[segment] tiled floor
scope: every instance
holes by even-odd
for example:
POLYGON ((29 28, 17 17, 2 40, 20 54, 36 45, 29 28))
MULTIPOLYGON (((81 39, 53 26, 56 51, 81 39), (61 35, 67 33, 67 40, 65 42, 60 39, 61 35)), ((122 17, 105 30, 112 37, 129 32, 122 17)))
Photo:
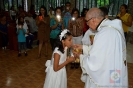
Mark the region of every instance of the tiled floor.
MULTIPOLYGON (((26 57, 25 58, 24 53, 21 57, 17 57, 17 51, 5 50, 0 50, 0 88, 43 88, 43 86, 45 78, 45 63, 47 59, 50 59, 51 55, 51 49, 49 45, 49 53, 48 58, 45 58, 44 55, 44 50, 42 50, 42 57, 39 59, 35 58, 37 57, 38 49, 37 47, 31 50, 28 50, 28 56, 26 57)), ((68 88, 82 88, 84 87, 84 83, 81 82, 80 78, 81 74, 81 70, 80 68, 76 69, 70 69, 70 65, 67 65, 67 72, 68 84, 68 88)), ((129 78, 129 82, 130 88, 133 88, 133 63, 128 63, 129 78)), ((132 61, 133 57, 131 55, 127 55, 129 56, 129 62, 132 61)), ((132 45, 128 44, 131 46, 129 48, 130 50, 133 45, 132 45)), ((133 54, 133 52, 131 49, 130 54, 132 52, 133 54)))

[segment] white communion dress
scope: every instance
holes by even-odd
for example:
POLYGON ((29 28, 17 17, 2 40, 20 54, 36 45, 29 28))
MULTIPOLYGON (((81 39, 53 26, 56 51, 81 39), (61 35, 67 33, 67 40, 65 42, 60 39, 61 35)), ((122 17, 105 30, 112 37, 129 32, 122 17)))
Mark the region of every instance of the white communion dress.
POLYGON ((59 64, 61 64, 65 62, 67 57, 67 49, 66 47, 63 54, 62 52, 57 49, 59 48, 55 48, 55 49, 52 55, 52 59, 51 60, 47 60, 45 66, 46 64, 47 69, 46 67, 45 73, 46 71, 46 76, 44 84, 44 87, 42 88, 67 88, 67 79, 66 70, 65 66, 59 70, 55 72, 53 69, 54 61, 54 53, 58 53, 60 56, 59 64))

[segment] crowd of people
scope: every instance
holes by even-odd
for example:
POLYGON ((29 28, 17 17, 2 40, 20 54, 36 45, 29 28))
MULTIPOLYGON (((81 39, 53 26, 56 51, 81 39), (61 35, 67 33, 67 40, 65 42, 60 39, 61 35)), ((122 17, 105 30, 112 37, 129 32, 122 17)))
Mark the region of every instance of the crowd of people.
MULTIPOLYGON (((80 63, 81 68, 83 72, 81 78, 84 83, 85 81, 85 88, 91 88, 104 87, 108 86, 109 88, 113 88, 113 86, 119 86, 119 88, 123 87, 128 88, 128 80, 126 56, 126 43, 125 41, 127 37, 128 31, 128 27, 132 25, 132 19, 131 15, 127 11, 127 5, 123 4, 120 8, 120 15, 119 13, 113 21, 108 18, 108 9, 105 7, 96 8, 92 8, 89 10, 86 8, 84 8, 80 17, 80 11, 76 8, 71 9, 71 3, 67 1, 64 7, 58 7, 54 8, 51 6, 48 12, 45 6, 41 6, 39 11, 39 15, 35 14, 34 6, 32 5, 29 12, 25 12, 21 6, 17 13, 12 6, 10 13, 10 18, 16 21, 16 31, 18 38, 18 50, 19 48, 18 58, 21 54, 23 48, 26 57, 28 55, 26 51, 27 48, 32 49, 32 45, 35 35, 39 41, 38 48, 38 53, 37 58, 41 58, 41 53, 42 47, 44 44, 45 57, 49 56, 48 55, 48 45, 50 40, 51 47, 53 52, 51 59, 46 62, 46 77, 44 85, 44 88, 67 88, 67 82, 66 71, 65 66, 71 62, 71 68, 78 68, 77 63, 80 63), (118 81, 112 78, 110 79, 111 75, 115 76, 114 72, 115 73, 119 74, 118 81), (110 83, 113 81, 115 83, 110 83), (68 55, 68 51, 70 54, 68 55)), ((8 22, 5 15, 0 15, 0 32, 2 35, 2 49, 6 49, 8 42, 8 27, 9 23, 8 22)))

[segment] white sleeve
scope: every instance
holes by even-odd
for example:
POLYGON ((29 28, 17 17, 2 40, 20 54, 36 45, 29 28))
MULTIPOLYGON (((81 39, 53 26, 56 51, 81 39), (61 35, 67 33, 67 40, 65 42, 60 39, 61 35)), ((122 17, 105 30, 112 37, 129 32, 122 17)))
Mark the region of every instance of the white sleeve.
POLYGON ((59 53, 57 54, 61 55, 61 51, 58 50, 58 48, 55 48, 54 53, 59 53))
POLYGON ((18 18, 16 21, 16 24, 18 24, 18 18))
POLYGON ((25 21, 23 27, 23 28, 27 30, 28 28, 27 24, 26 23, 25 21))

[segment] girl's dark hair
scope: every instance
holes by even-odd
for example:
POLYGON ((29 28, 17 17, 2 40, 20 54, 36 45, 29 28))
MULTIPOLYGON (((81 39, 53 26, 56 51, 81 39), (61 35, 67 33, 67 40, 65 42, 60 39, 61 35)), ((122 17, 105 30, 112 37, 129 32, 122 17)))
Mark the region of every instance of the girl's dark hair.
POLYGON ((18 25, 23 25, 23 22, 20 22, 19 20, 18 25))
POLYGON ((85 11, 89 11, 88 10, 87 8, 83 8, 83 11, 81 13, 81 17, 85 17, 85 13, 84 15, 85 11))
MULTIPOLYGON (((45 11, 45 12, 44 16, 47 17, 48 15, 47 14, 47 10, 45 6, 41 6, 40 9, 41 10, 42 7, 45 11)), ((39 17, 40 16, 42 15, 40 11, 39 13, 39 17)))
MULTIPOLYGON (((24 17, 22 16, 21 15, 18 19, 18 23, 21 23, 21 19, 22 17, 24 21, 24 17)), ((23 21, 22 23, 24 23, 23 21)))
POLYGON ((56 7, 55 10, 55 14, 56 16, 56 12, 59 8, 62 13, 61 7, 56 7))
POLYGON ((125 4, 120 5, 123 6, 126 10, 127 13, 128 11, 128 6, 125 4))
MULTIPOLYGON (((54 50, 57 46, 59 49, 57 49, 63 53, 64 53, 64 50, 62 42, 60 41, 60 37, 59 37, 61 33, 62 32, 60 32, 57 37, 56 40, 56 42, 54 44, 54 50)), ((67 39, 67 37, 73 35, 69 32, 68 32, 62 37, 62 41, 63 40, 67 39)))
POLYGON ((79 10, 76 8, 73 9, 71 14, 73 15, 76 10, 78 13, 78 19, 80 17, 79 10))

